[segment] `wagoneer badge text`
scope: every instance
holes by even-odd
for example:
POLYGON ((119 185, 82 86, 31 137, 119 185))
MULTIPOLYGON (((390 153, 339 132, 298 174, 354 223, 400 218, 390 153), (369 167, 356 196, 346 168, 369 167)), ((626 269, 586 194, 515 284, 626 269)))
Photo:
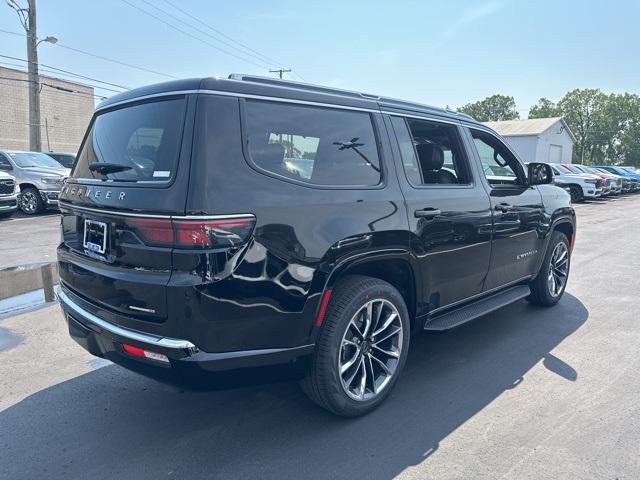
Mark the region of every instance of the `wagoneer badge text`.
MULTIPOLYGON (((93 189, 89 187, 84 188, 80 187, 74 187, 64 186, 61 193, 68 193, 71 195, 77 195, 80 199, 81 197, 90 198, 96 198, 104 197, 105 199, 109 199, 115 197, 114 192, 110 190, 97 189, 93 189)), ((126 196, 126 192, 120 192, 116 195, 118 200, 123 200, 126 196)))

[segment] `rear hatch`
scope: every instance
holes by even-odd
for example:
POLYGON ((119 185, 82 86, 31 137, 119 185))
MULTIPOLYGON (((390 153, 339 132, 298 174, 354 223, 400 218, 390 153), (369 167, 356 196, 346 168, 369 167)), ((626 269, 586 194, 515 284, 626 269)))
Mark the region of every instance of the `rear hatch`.
POLYGON ((163 322, 167 316, 166 288, 172 273, 173 233, 171 229, 172 217, 183 215, 188 187, 190 155, 195 99, 188 95, 172 95, 143 101, 135 101, 98 111, 94 117, 80 149, 77 162, 61 193, 60 204, 62 215, 62 242, 58 251, 60 277, 65 287, 105 312, 151 322, 163 322))

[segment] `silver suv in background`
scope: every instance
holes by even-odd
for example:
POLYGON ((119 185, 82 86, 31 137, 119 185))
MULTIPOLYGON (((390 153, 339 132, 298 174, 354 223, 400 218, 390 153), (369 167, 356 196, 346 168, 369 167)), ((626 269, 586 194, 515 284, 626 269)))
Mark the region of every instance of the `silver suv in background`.
POLYGON ((70 175, 70 169, 66 168, 52 158, 43 153, 37 152, 11 151, 0 151, 0 170, 8 173, 14 177, 20 189, 20 195, 18 203, 20 208, 25 214, 32 215, 38 214, 50 206, 57 206, 59 194, 65 178, 70 175))
POLYGON ((17 209, 17 205, 19 188, 13 176, 0 170, 0 218, 10 217, 17 209))

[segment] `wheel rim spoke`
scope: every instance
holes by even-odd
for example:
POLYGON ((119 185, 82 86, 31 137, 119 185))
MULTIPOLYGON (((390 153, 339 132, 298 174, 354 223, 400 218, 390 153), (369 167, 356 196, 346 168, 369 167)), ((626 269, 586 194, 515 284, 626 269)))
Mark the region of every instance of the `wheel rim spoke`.
POLYGON ((564 242, 561 242, 556 245, 552 253, 548 278, 548 284, 549 292, 555 297, 561 293, 567 281, 569 264, 569 251, 564 242))
MULTIPOLYGON (((392 358, 399 358, 400 354, 399 352, 391 350, 386 350, 381 348, 377 345, 373 344, 375 345, 372 346, 373 350, 380 352, 385 355, 392 358)), ((376 355, 372 353, 372 355, 374 355, 375 356, 376 355)))
POLYGON ((373 299, 361 306, 351 319, 343 335, 338 361, 339 376, 344 390, 352 399, 359 401, 368 400, 380 394, 389 383, 396 370, 401 356, 403 341, 403 334, 402 321, 397 309, 390 301, 383 299, 373 299))
POLYGON ((373 345, 377 345, 382 342, 388 339, 398 333, 402 329, 401 326, 397 327, 389 332, 383 337, 380 339, 376 339, 373 345))
POLYGON ((366 365, 364 361, 364 357, 361 357, 360 362, 361 377, 360 380, 360 395, 361 399, 364 399, 366 391, 367 375, 366 370, 366 365))
POLYGON ((397 316, 395 313, 391 313, 385 320, 382 326, 381 327, 374 331, 372 336, 375 338, 376 337, 390 326, 397 316))
POLYGON ((370 359, 375 361, 383 370, 387 375, 391 375, 392 373, 389 369, 386 364, 374 356, 373 355, 369 355, 370 359))
POLYGON ((365 312, 365 325, 363 330, 363 334, 365 338, 368 334, 371 327, 373 316, 373 302, 369 302, 367 305, 365 312))
POLYGON ((354 365, 359 359, 359 354, 360 354, 359 350, 356 350, 352 358, 350 359, 341 366, 340 373, 342 375, 354 365))

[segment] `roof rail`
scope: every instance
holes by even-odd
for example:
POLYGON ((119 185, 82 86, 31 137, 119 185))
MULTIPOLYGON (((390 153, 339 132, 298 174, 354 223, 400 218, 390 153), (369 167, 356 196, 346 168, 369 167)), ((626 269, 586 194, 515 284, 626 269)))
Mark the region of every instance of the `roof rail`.
POLYGON ((359 92, 293 81, 263 76, 235 73, 229 75, 228 78, 233 80, 264 84, 305 90, 314 92, 377 101, 392 107, 413 109, 428 110, 433 113, 450 115, 476 122, 474 118, 467 114, 424 104, 359 92))
POLYGON ((232 80, 245 81, 270 85, 285 86, 291 88, 297 88, 321 93, 325 93, 363 98, 371 100, 379 100, 381 97, 377 95, 364 93, 319 85, 281 79, 256 75, 233 73, 227 77, 232 80))

